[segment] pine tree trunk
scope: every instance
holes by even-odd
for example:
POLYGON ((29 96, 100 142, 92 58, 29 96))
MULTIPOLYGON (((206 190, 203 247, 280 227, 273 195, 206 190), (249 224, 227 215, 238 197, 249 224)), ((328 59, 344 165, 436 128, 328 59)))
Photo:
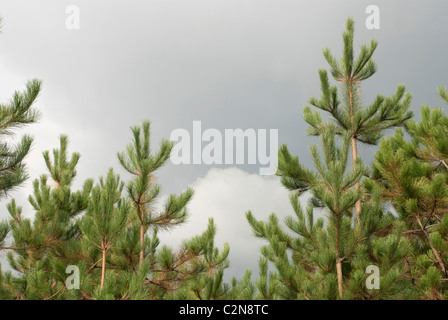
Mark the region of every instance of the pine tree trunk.
POLYGON ((336 233, 336 251, 337 255, 336 264, 336 268, 338 281, 338 285, 339 297, 341 301, 343 298, 343 285, 342 264, 342 260, 340 257, 340 217, 339 213, 337 218, 336 233))
MULTIPOLYGON (((355 134, 354 129, 354 108, 353 93, 354 87, 353 83, 350 79, 348 83, 349 96, 349 100, 351 127, 351 139, 352 161, 352 167, 354 171, 356 168, 355 162, 358 154, 357 153, 357 146, 355 134)), ((361 211, 361 200, 358 200, 355 205, 355 215, 356 223, 359 224, 360 215, 361 211)), ((360 184, 358 180, 355 185, 355 190, 359 190, 360 188, 360 184)))
POLYGON ((102 254, 102 268, 101 283, 100 287, 102 290, 104 286, 106 266, 106 251, 103 247, 102 254))
POLYGON ((343 298, 343 283, 342 268, 342 264, 341 260, 338 255, 338 257, 336 261, 336 267, 337 271, 338 283, 339 297, 341 301, 343 298))
POLYGON ((142 223, 140 229, 140 249, 139 266, 141 267, 143 262, 144 254, 143 246, 144 242, 144 233, 143 216, 142 218, 142 223))
MULTIPOLYGON (((357 147, 356 138, 352 136, 351 141, 352 156, 353 166, 353 170, 355 170, 355 163, 357 156, 357 147)), ((359 224, 360 215, 361 211, 361 200, 358 200, 355 205, 355 213, 356 223, 359 224)), ((359 190, 360 188, 360 183, 358 182, 356 182, 355 186, 355 190, 359 190)))

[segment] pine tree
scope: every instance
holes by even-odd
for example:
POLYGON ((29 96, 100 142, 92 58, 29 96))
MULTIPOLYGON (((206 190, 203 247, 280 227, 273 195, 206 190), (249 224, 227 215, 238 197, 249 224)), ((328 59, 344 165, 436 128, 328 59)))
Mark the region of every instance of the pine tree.
MULTIPOLYGON (((15 145, 10 144, 6 140, 14 136, 15 130, 24 127, 25 125, 37 122, 40 116, 40 112, 36 110, 33 106, 41 90, 42 84, 40 80, 35 79, 27 82, 25 91, 20 92, 18 91, 14 92, 12 99, 7 103, 0 104, 0 199, 5 198, 9 192, 22 185, 28 177, 24 160, 29 153, 34 139, 28 135, 24 135, 19 143, 15 145)), ((3 246, 10 230, 9 223, 0 223, 0 250, 5 248, 3 246)), ((0 279, 0 297, 4 291, 1 287, 4 280, 0 279)), ((0 35, 2 31, 3 20, 0 16, 0 35)), ((0 265, 0 277, 1 279, 1 267, 0 265)))
MULTIPOLYGON (((354 36, 354 20, 350 17, 346 22, 346 29, 343 34, 343 54, 339 62, 327 47, 323 50, 323 54, 331 69, 331 74, 340 86, 330 86, 327 70, 323 69, 319 70, 322 94, 320 99, 312 98, 308 101, 311 105, 329 114, 336 125, 336 133, 340 135, 348 133, 350 137, 353 170, 355 170, 356 160, 358 156, 358 143, 363 143, 369 145, 376 145, 385 130, 402 125, 412 116, 412 112, 408 110, 411 100, 411 93, 405 93, 405 85, 399 85, 394 96, 388 97, 379 94, 373 103, 366 107, 363 106, 361 90, 361 83, 376 73, 377 68, 372 58, 374 52, 377 47, 377 41, 372 39, 369 45, 361 45, 359 56, 355 59, 353 46, 354 36)), ((313 112, 310 106, 305 106, 304 111, 304 119, 310 125, 309 134, 314 135, 321 135, 324 127, 321 113, 317 111, 313 112)), ((358 221, 361 210, 361 198, 356 205, 356 218, 358 221)), ((360 188, 359 180, 355 185, 356 190, 360 188)), ((293 184, 289 188, 296 189, 297 186, 293 184)))
POLYGON ((282 286, 280 296, 287 299, 315 299, 319 297, 334 299, 338 296, 342 299, 343 295, 343 286, 342 263, 351 252, 355 244, 360 239, 356 235, 358 231, 352 230, 350 220, 350 211, 360 197, 360 191, 352 188, 365 170, 358 159, 356 171, 346 174, 347 157, 349 144, 347 138, 342 149, 336 148, 334 126, 327 126, 326 132, 321 131, 324 154, 324 164, 314 145, 311 150, 317 171, 316 173, 303 167, 297 157, 293 157, 285 151, 283 155, 289 155, 281 160, 286 163, 279 163, 279 168, 287 167, 295 173, 294 180, 300 183, 313 194, 313 202, 308 206, 306 216, 301 207, 297 194, 291 194, 291 204, 296 214, 296 222, 291 216, 285 220, 286 226, 298 236, 294 237, 288 232, 284 231, 275 215, 271 215, 267 222, 257 221, 251 212, 247 212, 247 218, 253 229, 256 237, 266 238, 269 242, 269 246, 262 247, 262 254, 275 265, 282 286), (324 221, 320 218, 315 224, 313 213, 314 207, 321 208, 326 208, 328 212, 329 225, 326 231, 323 225, 324 221), (338 293, 336 295, 333 288, 337 288, 338 293), (323 287, 317 283, 324 283, 323 287), (308 255, 314 252, 314 256, 308 255), (291 250, 291 254, 286 253, 291 250))
MULTIPOLYGON (((348 157, 350 145, 350 136, 346 133, 341 146, 337 146, 335 128, 330 124, 322 131, 321 138, 323 158, 313 145, 311 151, 316 168, 316 173, 304 167, 297 158, 284 151, 284 156, 278 166, 285 172, 295 172, 294 181, 300 183, 303 188, 311 192, 312 198, 304 212, 300 203, 298 193, 292 193, 290 201, 296 216, 286 218, 285 223, 289 230, 284 230, 273 213, 266 222, 256 220, 251 212, 247 212, 247 218, 256 236, 267 240, 269 244, 261 248, 262 255, 274 264, 276 271, 273 278, 279 282, 277 295, 284 299, 379 299, 402 298, 410 284, 403 277, 405 272, 404 259, 411 250, 407 242, 401 238, 399 221, 395 221, 391 213, 385 211, 379 189, 372 189, 372 193, 363 203, 359 221, 356 225, 351 224, 354 216, 353 208, 362 195, 360 190, 353 187, 362 175, 366 174, 367 170, 358 156, 356 160, 356 170, 348 170, 348 157), (381 287, 375 292, 365 286, 366 277, 365 269, 370 265, 379 266, 381 287), (321 210, 327 219, 315 219, 315 210, 321 210)), ((260 293, 266 291, 260 288, 260 293)))
MULTIPOLYGON (((68 140, 67 136, 60 136, 60 149, 53 149, 53 162, 47 150, 43 155, 49 175, 43 175, 33 182, 34 194, 29 197, 29 201, 35 211, 34 219, 22 218, 22 208, 17 206, 14 199, 8 206, 8 210, 11 217, 9 224, 12 236, 12 246, 1 248, 9 250, 7 256, 10 265, 20 276, 14 280, 15 284, 12 294, 18 299, 45 299, 60 291, 63 286, 66 278, 65 269, 70 263, 61 263, 60 260, 64 258, 64 251, 73 250, 72 245, 79 231, 74 221, 87 207, 93 180, 86 180, 82 190, 75 192, 71 192, 71 185, 76 175, 76 166, 80 157, 79 153, 74 153, 69 160, 67 154, 68 140), (53 183, 48 183, 49 177, 53 183), (64 269, 58 271, 58 266, 64 269)), ((9 273, 6 278, 12 279, 9 273)))
MULTIPOLYGON (((128 145, 125 152, 118 153, 119 162, 125 170, 133 175, 133 179, 127 184, 127 192, 132 204, 133 213, 129 221, 127 234, 134 235, 133 239, 127 239, 134 244, 127 247, 135 248, 137 229, 139 234, 138 245, 138 260, 133 258, 134 254, 131 250, 127 252, 127 263, 131 264, 134 268, 148 260, 150 267, 149 271, 151 278, 147 280, 151 287, 151 295, 160 297, 174 295, 184 295, 188 292, 199 292, 203 285, 211 283, 211 279, 219 275, 219 270, 224 270, 227 266, 228 246, 227 243, 221 253, 214 246, 214 239, 216 228, 212 219, 203 235, 185 241, 177 253, 165 246, 157 250, 159 242, 157 235, 160 230, 169 230, 186 222, 188 217, 187 205, 193 196, 193 190, 189 188, 179 195, 170 195, 166 200, 160 213, 154 208, 160 193, 160 187, 156 182, 155 171, 164 165, 169 158, 173 146, 172 142, 164 139, 161 141, 159 151, 152 153, 150 146, 150 121, 143 121, 142 126, 135 126, 131 128, 133 136, 132 144, 128 145), (194 288, 184 289, 183 294, 177 291, 184 285, 189 288, 193 283, 194 288), (204 278, 204 274, 208 274, 209 279, 204 278)), ((190 298, 199 298, 198 294, 190 298)), ((204 295, 210 297, 211 293, 204 295)))
MULTIPOLYGON (((42 84, 40 80, 35 79, 27 82, 25 90, 21 92, 17 91, 14 93, 12 99, 7 103, 0 104, 0 193, 0 197, 6 197, 8 193, 21 185, 28 177, 24 160, 30 151, 33 139, 30 135, 24 135, 21 140, 17 145, 10 145, 5 140, 14 135, 15 130, 27 125, 38 121, 40 114, 33 106, 41 90, 42 84)), ((2 19, 0 16, 0 35, 2 26, 2 19)))
MULTIPOLYGON (((374 170, 370 187, 375 186, 382 188, 384 198, 390 202, 396 210, 400 218, 405 224, 403 235, 412 244, 414 251, 407 259, 408 269, 407 276, 413 281, 416 291, 416 297, 422 299, 445 299, 448 293, 446 283, 448 276, 447 264, 448 260, 448 166, 448 118, 440 108, 432 109, 428 106, 422 106, 421 110, 422 118, 420 124, 411 119, 406 125, 406 130, 412 141, 406 141, 403 131, 398 129, 393 137, 381 140, 380 148, 375 157, 374 170)), ((444 100, 448 102, 446 91, 440 86, 439 93, 444 100)))
POLYGON ((193 262, 196 266, 192 270, 202 270, 202 272, 198 273, 192 277, 185 278, 184 283, 177 291, 169 294, 166 298, 193 300, 221 300, 228 299, 229 291, 229 286, 224 281, 224 269, 228 267, 229 263, 227 259, 229 252, 229 248, 226 243, 221 253, 214 245, 214 239, 216 232, 216 227, 213 222, 213 219, 209 219, 209 224, 207 229, 202 235, 193 238, 183 244, 182 248, 194 256, 199 255, 202 251, 203 259, 198 260, 193 257, 193 262))
MULTIPOLYGON (((15 274, 0 271, 0 299, 171 299, 177 297, 210 299, 223 297, 227 290, 222 280, 224 270, 228 265, 229 246, 225 244, 223 250, 218 250, 214 243, 216 227, 211 219, 206 230, 202 234, 184 241, 176 251, 166 246, 161 247, 156 230, 170 227, 188 217, 186 206, 193 192, 189 190, 179 196, 169 196, 161 213, 148 210, 160 191, 150 179, 146 180, 139 176, 129 182, 125 191, 125 184, 112 170, 95 185, 92 179, 87 179, 80 191, 72 192, 71 186, 76 176, 76 168, 80 157, 79 153, 68 154, 68 137, 61 136, 59 149, 53 150, 53 160, 47 150, 42 154, 49 172, 34 181, 34 194, 28 198, 34 212, 34 218, 23 218, 22 209, 12 200, 8 207, 11 218, 9 222, 0 224, 0 234, 2 242, 11 234, 10 244, 0 248, 7 251, 8 261, 15 274), (67 267, 76 267, 79 271, 79 288, 70 288, 67 284, 67 267), (144 250, 143 262, 140 262, 141 242, 141 212, 145 212, 143 223, 146 232, 151 227, 151 237, 145 236, 143 244, 144 250), (137 196, 142 191, 145 206, 138 207, 137 196)), ((144 121, 143 132, 146 137, 134 144, 136 157, 130 163, 140 157, 134 172, 150 172, 145 168, 154 168, 151 155, 144 159, 139 150, 149 150, 149 123, 144 121)), ((139 138, 139 129, 133 127, 133 133, 139 138)))
POLYGON ((83 218, 81 226, 81 230, 85 239, 89 241, 100 251, 102 256, 101 261, 101 280, 100 289, 103 289, 105 280, 106 270, 106 264, 107 254, 113 245, 123 232, 129 211, 129 204, 121 198, 121 193, 124 185, 120 181, 119 177, 114 174, 111 169, 107 175, 106 179, 100 179, 100 185, 92 189, 92 196, 90 199, 86 214, 83 218))
POLYGON ((412 250, 400 233, 403 227, 384 206, 380 188, 361 188, 362 178, 368 176, 369 170, 362 162, 357 151, 357 142, 375 145, 381 137, 383 130, 401 125, 413 115, 408 109, 411 97, 400 84, 394 96, 387 98, 379 94, 374 102, 366 108, 362 108, 360 84, 375 73, 376 67, 371 58, 377 45, 376 41, 372 40, 370 46, 362 45, 359 57, 354 60, 353 47, 354 22, 349 17, 343 34, 344 46, 343 58, 338 62, 327 48, 323 53, 331 68, 332 77, 340 83, 341 99, 336 86, 330 86, 326 70, 319 70, 322 93, 321 99, 310 98, 310 104, 330 114, 334 120, 324 122, 319 111, 313 112, 308 105, 304 110, 304 118, 311 126, 309 134, 321 137, 323 157, 314 145, 310 150, 317 171, 305 168, 297 157, 292 156, 285 144, 279 150, 278 174, 283 185, 292 191, 291 204, 297 216, 286 218, 285 223, 289 230, 285 231, 274 214, 265 222, 256 220, 250 211, 247 218, 256 236, 267 240, 269 244, 261 249, 263 256, 274 264, 276 270, 275 279, 280 283, 278 293, 281 298, 290 299, 369 299, 402 298, 409 289, 409 282, 404 277, 406 256, 412 250), (380 267, 380 289, 372 291, 366 285, 366 268, 371 265, 380 267), (308 190, 313 195, 305 211, 301 207, 298 197, 308 190), (324 213, 326 219, 314 219, 316 209, 324 213), (350 150, 352 169, 347 171, 350 150))
POLYGON ((140 225, 140 243, 139 264, 141 265, 145 256, 145 235, 151 227, 154 232, 159 229, 169 229, 174 226, 179 225, 185 222, 187 218, 187 212, 185 208, 193 195, 193 191, 189 189, 184 193, 179 196, 171 195, 165 205, 165 210, 161 213, 157 213, 153 212, 151 207, 160 193, 160 188, 155 182, 155 177, 154 172, 165 164, 169 157, 174 143, 165 139, 161 142, 159 151, 151 155, 150 144, 150 121, 144 121, 141 127, 136 126, 131 128, 133 135, 133 144, 128 145, 126 152, 118 153, 118 158, 122 167, 136 177, 128 184, 127 189, 129 196, 132 200, 134 209, 140 225))

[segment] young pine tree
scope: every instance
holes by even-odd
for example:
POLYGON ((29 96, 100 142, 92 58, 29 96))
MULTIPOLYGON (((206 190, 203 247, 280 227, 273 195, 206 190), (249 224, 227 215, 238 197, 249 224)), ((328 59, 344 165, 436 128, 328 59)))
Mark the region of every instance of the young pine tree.
POLYGON ((309 105, 304 108, 304 118, 311 126, 308 133, 321 137, 323 160, 313 146, 311 152, 317 172, 304 168, 297 157, 293 157, 285 145, 280 148, 277 174, 281 176, 283 185, 294 193, 290 201, 297 217, 285 220, 289 232, 282 229, 276 216, 272 215, 267 222, 257 221, 249 211, 247 216, 256 236, 268 239, 269 245, 262 248, 262 254, 275 265, 277 273, 275 278, 280 282, 279 296, 288 299, 364 299, 401 298, 410 285, 403 277, 405 270, 404 260, 411 248, 400 236, 401 225, 385 210, 379 189, 373 189, 368 194, 361 186, 361 178, 369 173, 356 152, 358 142, 376 145, 385 129, 404 124, 413 114, 408 110, 411 97, 401 84, 392 97, 377 96, 376 100, 368 107, 363 107, 360 90, 362 82, 372 76, 377 69, 371 58, 378 44, 374 41, 361 47, 359 56, 355 59, 353 47, 354 21, 348 18, 343 36, 344 49, 342 58, 338 62, 327 48, 324 55, 331 68, 331 74, 339 84, 339 88, 330 84, 326 70, 319 70, 322 94, 320 99, 310 98, 311 105, 328 113, 333 119, 324 123, 320 111, 313 112, 309 105), (381 287, 374 292, 366 286, 366 268, 371 265, 379 267, 381 287), (307 191, 311 192, 312 200, 304 212, 299 203, 298 196, 307 191), (313 219, 317 208, 325 213, 326 219, 313 219), (348 173, 349 152, 351 156, 352 170, 348 173), (385 250, 389 253, 384 256, 380 250, 385 250), (339 147, 336 136, 342 140, 339 147), (391 244, 395 250, 387 250, 391 244))
POLYGON ((129 205, 126 200, 121 198, 121 193, 124 185, 120 181, 119 177, 114 174, 111 169, 107 175, 106 179, 100 179, 100 185, 96 186, 92 191, 92 195, 89 201, 86 214, 82 219, 81 228, 83 235, 83 240, 89 241, 101 254, 101 278, 100 289, 102 290, 104 286, 106 273, 106 266, 107 254, 120 236, 124 233, 126 220, 129 213, 129 205))
POLYGON ((294 168, 296 182, 300 182, 303 188, 311 191, 313 195, 313 200, 308 207, 306 215, 302 210, 297 194, 291 195, 291 204, 296 214, 297 221, 290 217, 285 220, 287 227, 297 235, 293 237, 290 232, 284 231, 276 217, 273 213, 267 222, 257 221, 251 212, 246 213, 248 220, 254 231, 254 235, 268 240, 269 246, 262 247, 262 253, 264 257, 274 263, 278 274, 278 279, 282 285, 279 294, 282 298, 291 299, 317 299, 321 298, 334 299, 343 297, 343 281, 342 264, 358 240, 357 230, 352 230, 350 220, 351 216, 350 211, 360 197, 360 191, 352 188, 365 171, 358 158, 356 170, 346 174, 348 143, 347 138, 342 149, 336 148, 334 126, 327 126, 327 132, 321 132, 324 155, 324 164, 314 145, 311 149, 317 173, 303 167, 297 157, 293 157, 286 152, 282 153, 287 157, 281 159, 287 164, 279 163, 279 168, 286 166, 294 168), (314 221, 314 208, 326 207, 328 215, 329 228, 325 229, 323 220, 314 221))
POLYGON ((137 126, 131 128, 133 135, 133 143, 127 146, 126 152, 118 153, 118 158, 122 167, 134 176, 134 179, 128 183, 127 190, 132 203, 139 224, 140 234, 139 265, 141 265, 145 257, 150 251, 150 246, 147 240, 145 244, 145 236, 149 230, 156 235, 158 229, 169 229, 186 221, 187 217, 187 213, 186 206, 194 194, 192 189, 188 189, 179 196, 170 195, 165 205, 163 212, 154 212, 154 203, 159 195, 160 191, 160 187, 155 182, 155 171, 164 165, 169 158, 173 147, 173 142, 166 140, 162 140, 159 151, 152 154, 150 148, 150 121, 144 121, 141 127, 137 126))
MULTIPOLYGON (((369 183, 369 188, 375 186, 381 188, 385 199, 391 203, 405 225, 402 235, 411 243, 414 250, 412 255, 407 256, 407 275, 412 281, 414 285, 414 298, 423 299, 446 299, 448 294, 446 282, 448 278, 447 264, 448 260, 448 147, 448 118, 441 109, 431 109, 428 105, 421 108, 422 119, 420 123, 411 120, 406 125, 406 130, 412 141, 406 141, 402 131, 398 129, 394 136, 383 140, 380 144, 380 149, 375 156, 374 169, 372 179, 369 183)), ((442 98, 448 102, 446 91, 440 86, 439 91, 442 98)))
MULTIPOLYGON (((34 181, 34 194, 28 198, 34 210, 34 218, 23 218, 21 208, 13 201, 7 206, 11 217, 9 223, 2 223, 0 231, 2 250, 6 250, 9 263, 14 272, 0 272, 0 299, 167 299, 172 298, 209 299, 221 297, 223 271, 228 265, 229 246, 225 244, 223 250, 218 250, 213 243, 217 228, 211 219, 205 232, 183 242, 177 251, 165 246, 160 247, 156 229, 171 226, 177 217, 187 217, 186 204, 191 196, 191 191, 181 195, 168 197, 161 213, 146 210, 143 222, 146 228, 153 228, 151 237, 145 237, 143 263, 139 261, 141 249, 141 223, 139 219, 136 192, 141 190, 138 180, 131 181, 125 193, 124 184, 112 170, 94 186, 92 178, 86 181, 81 190, 75 192, 71 190, 80 156, 77 152, 69 155, 67 148, 68 140, 66 136, 61 136, 59 149, 53 150, 53 160, 48 152, 44 152, 44 159, 49 173, 34 181), (79 287, 68 286, 68 266, 79 270, 79 287), (9 234, 11 239, 8 245, 3 246, 9 234)), ((157 195, 151 189, 155 185, 149 184, 141 195, 147 201, 146 195, 157 195)), ((143 169, 150 160, 134 170, 143 169)))
MULTIPOLYGON (((34 123, 39 119, 40 114, 33 106, 41 90, 42 82, 35 79, 27 82, 25 91, 21 92, 16 91, 9 103, 0 103, 0 199, 5 198, 9 192, 20 186, 28 177, 24 161, 25 157, 29 154, 33 140, 32 136, 24 135, 18 144, 14 145, 9 144, 6 140, 14 135, 16 129, 20 128, 28 124, 34 123)), ((9 227, 8 223, 0 223, 0 250, 5 248, 2 247, 9 232, 9 227)), ((0 35, 2 31, 2 17, 0 17, 0 35)))
MULTIPOLYGON (((25 135, 17 145, 11 145, 6 142, 5 139, 14 135, 15 130, 29 124, 34 123, 39 119, 40 114, 33 106, 41 90, 42 82, 35 79, 27 82, 26 89, 22 92, 16 91, 9 103, 0 103, 0 197, 4 197, 11 191, 22 184, 28 177, 24 163, 24 159, 29 153, 33 140, 31 136, 25 135)), ((2 19, 0 16, 0 35, 2 31, 2 19)))
POLYGON ((284 230, 274 213, 266 222, 256 220, 252 213, 248 212, 247 217, 255 236, 266 239, 269 244, 263 247, 261 251, 264 257, 275 265, 276 272, 270 282, 278 288, 276 295, 265 295, 269 297, 279 297, 285 299, 371 299, 400 298, 408 285, 402 278, 404 271, 404 259, 411 249, 398 233, 399 225, 395 226, 392 215, 384 211, 381 195, 376 189, 363 204, 358 223, 353 226, 354 208, 356 203, 361 197, 361 191, 353 187, 359 179, 367 170, 360 158, 356 158, 355 170, 348 170, 348 160, 351 136, 345 133, 341 147, 336 143, 336 128, 328 123, 321 133, 322 156, 313 145, 311 151, 317 171, 309 170, 302 165, 297 157, 292 157, 287 151, 282 153, 286 156, 279 163, 279 167, 294 173, 295 183, 300 183, 303 189, 311 192, 312 198, 305 211, 300 204, 298 192, 291 195, 291 204, 297 216, 286 218, 285 223, 289 230, 284 230), (366 268, 370 265, 379 266, 381 288, 372 292, 366 285, 366 268), (315 219, 316 210, 321 211, 326 218, 315 219))
POLYGON ((149 266, 148 277, 145 282, 153 299, 188 297, 192 299, 212 298, 211 288, 218 288, 219 278, 228 264, 227 257, 230 249, 226 243, 221 253, 214 245, 216 230, 213 220, 210 220, 207 229, 203 234, 184 241, 177 252, 166 246, 159 249, 159 241, 157 235, 160 230, 169 230, 186 222, 188 217, 187 205, 193 196, 193 190, 189 188, 179 195, 169 195, 164 204, 162 210, 156 210, 156 204, 160 194, 160 187, 156 182, 155 171, 164 165, 169 158, 173 147, 173 143, 165 139, 161 141, 159 151, 151 152, 150 135, 150 121, 144 121, 141 126, 135 126, 131 128, 133 136, 132 144, 128 145, 125 152, 118 153, 119 162, 126 171, 132 174, 133 178, 127 185, 127 193, 131 203, 131 213, 127 223, 126 239, 119 240, 128 243, 120 245, 127 250, 122 252, 121 260, 116 260, 120 265, 135 269, 147 262, 149 266), (210 289, 207 293, 203 293, 207 285, 210 289), (210 287, 211 282, 216 283, 210 287))
MULTIPOLYGON (((358 57, 355 58, 353 45, 354 35, 354 20, 350 17, 346 22, 346 29, 343 34, 343 54, 339 62, 327 47, 323 51, 324 57, 330 66, 332 78, 339 83, 339 87, 330 85, 326 69, 319 70, 322 94, 319 99, 311 98, 308 102, 313 106, 329 114, 336 126, 336 133, 340 135, 349 134, 353 167, 354 171, 358 154, 358 143, 362 143, 376 146, 384 131, 390 128, 403 125, 405 121, 412 117, 412 112, 408 110, 411 100, 411 95, 405 92, 405 85, 399 85, 395 94, 389 98, 379 94, 370 106, 364 106, 362 101, 361 86, 363 82, 375 74, 377 68, 372 58, 374 52, 377 46, 377 40, 371 40, 370 45, 362 45, 358 57)), ((312 135, 321 135, 324 127, 320 111, 313 112, 310 106, 306 106, 304 110, 304 119, 311 127, 308 132, 312 135)), ((361 211, 361 197, 355 205, 357 221, 361 211)), ((354 188, 360 189, 360 181, 356 181, 354 188)), ((293 184, 289 188, 296 189, 301 187, 293 184)), ((283 157, 282 152, 278 156, 283 157)))
POLYGON ((79 229, 76 225, 75 220, 87 207, 93 182, 87 179, 81 191, 71 192, 71 186, 76 174, 76 166, 80 157, 76 152, 69 159, 67 153, 68 140, 66 136, 60 136, 60 148, 53 150, 53 162, 47 150, 43 155, 49 175, 43 175, 33 182, 34 194, 28 199, 35 212, 34 219, 22 217, 22 208, 17 206, 14 199, 7 207, 11 217, 9 224, 12 238, 11 246, 0 248, 8 251, 7 255, 10 266, 18 275, 14 280, 10 272, 2 276, 7 280, 3 287, 8 289, 4 297, 15 299, 46 299, 53 298, 57 295, 67 297, 64 291, 66 275, 65 270, 67 265, 73 264, 71 259, 66 253, 75 250, 79 229))

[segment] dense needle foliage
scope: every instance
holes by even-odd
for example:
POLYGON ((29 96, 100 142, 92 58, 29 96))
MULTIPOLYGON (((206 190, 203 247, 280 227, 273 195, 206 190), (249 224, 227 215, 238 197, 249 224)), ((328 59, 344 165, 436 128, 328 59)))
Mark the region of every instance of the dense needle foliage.
MULTIPOLYGON (((158 234, 188 224, 188 205, 195 193, 190 187, 180 194, 168 195, 160 207, 161 187, 157 182, 157 171, 170 159, 173 143, 164 139, 155 150, 151 144, 151 123, 147 121, 131 128, 131 141, 124 151, 117 153, 117 161, 126 174, 123 180, 111 167, 97 180, 87 179, 79 190, 72 190, 81 154, 69 151, 69 138, 61 134, 58 148, 43 153, 46 172, 33 181, 33 192, 28 199, 33 211, 32 218, 25 218, 14 198, 6 205, 10 218, 0 223, 0 250, 6 254, 8 271, 0 270, 0 299, 82 299, 86 300, 119 299, 201 299, 289 299, 448 299, 448 119, 442 108, 421 107, 421 122, 414 121, 410 110, 411 96, 401 84, 390 98, 379 94, 370 105, 364 105, 360 85, 376 73, 376 66, 372 58, 377 45, 375 40, 361 47, 356 57, 354 47, 354 20, 348 18, 343 36, 343 55, 338 61, 327 47, 323 52, 336 85, 331 85, 327 70, 319 70, 322 94, 320 98, 311 98, 304 110, 304 120, 310 125, 308 134, 320 137, 320 144, 309 147, 315 168, 309 168, 283 144, 280 149, 277 174, 290 193, 290 203, 295 214, 280 222, 275 213, 263 222, 250 211, 245 214, 255 237, 265 240, 260 253, 258 277, 254 280, 250 269, 239 279, 233 278, 228 284, 224 280, 224 271, 229 265, 227 243, 220 249, 215 246, 216 226, 211 218, 203 233, 186 240, 176 249, 160 243, 158 234), (358 156, 359 143, 378 146, 373 163, 368 165, 358 156), (395 135, 383 137, 385 130, 396 128, 395 135), (301 200, 305 193, 311 197, 307 203, 301 200)), ((43 85, 38 79, 27 82, 25 92, 15 92, 10 102, 0 105, 0 197, 5 197, 28 178, 24 161, 31 148, 32 138, 25 135, 16 146, 5 141, 18 128, 37 121, 40 115, 33 107, 43 85)), ((439 94, 448 104, 448 93, 444 87, 438 87, 439 94)))

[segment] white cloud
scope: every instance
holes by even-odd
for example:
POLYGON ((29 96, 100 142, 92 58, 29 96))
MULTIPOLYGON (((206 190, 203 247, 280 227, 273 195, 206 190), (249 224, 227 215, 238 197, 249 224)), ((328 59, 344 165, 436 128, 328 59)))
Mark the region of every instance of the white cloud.
POLYGON ((170 232, 160 234, 161 243, 176 247, 182 240, 201 233, 206 228, 209 217, 213 217, 217 228, 216 245, 221 249, 225 241, 230 245, 229 259, 232 266, 226 271, 226 278, 233 276, 240 277, 248 267, 256 274, 258 270, 259 248, 267 242, 260 239, 255 238, 245 216, 246 212, 250 210, 258 220, 265 220, 274 211, 281 221, 286 216, 294 214, 289 202, 289 193, 282 185, 276 176, 260 176, 256 174, 250 174, 240 169, 234 167, 223 169, 211 168, 204 177, 197 179, 192 186, 196 193, 189 205, 190 219, 186 224, 170 232))

